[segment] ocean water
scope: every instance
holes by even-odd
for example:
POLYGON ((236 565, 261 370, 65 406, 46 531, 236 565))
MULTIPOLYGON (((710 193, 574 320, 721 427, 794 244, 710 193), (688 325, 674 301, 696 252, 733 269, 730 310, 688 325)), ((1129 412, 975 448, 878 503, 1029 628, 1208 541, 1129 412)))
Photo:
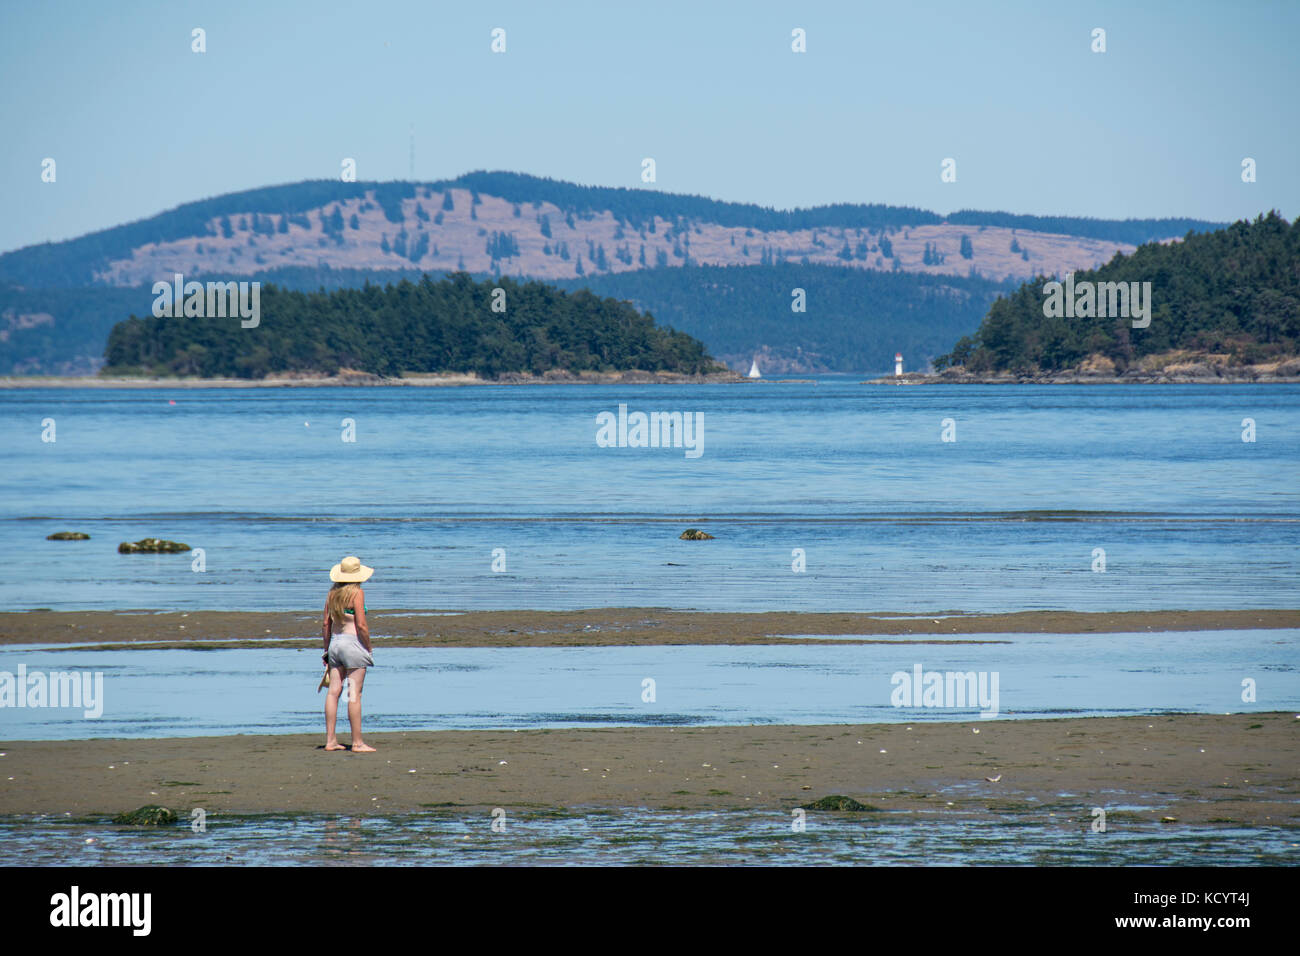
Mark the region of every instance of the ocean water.
MULTIPOLYGON (((955 721, 1133 715, 1168 712, 1227 713, 1300 710, 1300 629, 1069 635, 991 634, 971 643, 934 644, 917 637, 874 644, 548 648, 387 648, 376 635, 375 667, 368 671, 364 693, 364 727, 371 732, 624 726, 803 725, 955 721), (895 674, 915 675, 916 666, 927 672, 975 674, 980 703, 963 695, 926 707, 920 698, 894 698, 895 674), (1243 703, 1243 680, 1254 681, 1254 700, 1243 703), (646 678, 654 680, 654 701, 643 699, 646 678)), ((0 708, 0 740, 166 737, 245 734, 323 733, 323 694, 314 691, 320 672, 319 651, 289 649, 113 650, 0 647, 0 672, 65 673, 103 676, 92 700, 75 707, 0 708)))
POLYGON ((1059 803, 1006 814, 1004 820, 947 820, 944 813, 808 813, 802 833, 792 830, 791 815, 780 811, 650 811, 642 809, 573 808, 556 812, 508 810, 503 831, 492 831, 492 817, 452 810, 392 816, 307 815, 207 816, 204 832, 193 832, 189 816, 166 828, 135 828, 52 816, 0 817, 0 866, 76 866, 585 865, 936 865, 1117 866, 1294 865, 1300 841, 1288 828, 1229 825, 1177 826, 1122 821, 1116 812, 1105 833, 1092 833, 1090 808, 1063 794, 1059 803))
POLYGON ((729 610, 979 611, 1293 607, 1300 573, 1300 386, 885 387, 858 385, 857 378, 823 377, 810 384, 296 389, 0 390, 0 549, 20 562, 0 583, 5 608, 306 609, 322 604, 328 567, 351 552, 378 569, 366 592, 377 621, 384 607, 477 609, 643 606, 729 610), (599 448, 596 416, 624 404, 632 411, 681 411, 702 416, 703 453, 691 459, 682 448, 599 448), (177 539, 203 551, 204 571, 191 555, 120 556, 117 543, 149 536, 177 539), (89 542, 46 542, 58 530, 86 531, 89 542), (686 527, 707 529, 715 541, 680 541, 686 527), (1255 422, 1256 441, 1241 440, 1246 418, 1255 422), (948 418, 956 441, 940 440, 948 418), (807 570, 794 572, 799 548, 807 570))
POLYGON ((0 581, 5 608, 303 609, 321 604, 329 565, 354 552, 378 570, 368 588, 370 606, 472 609, 661 606, 714 610, 1005 611, 1054 607, 1080 610, 1294 606, 1300 567, 1300 385, 889 388, 826 376, 812 383, 687 386, 490 386, 431 389, 0 390, 0 549, 21 559, 22 571, 0 581), (702 415, 702 455, 688 459, 683 448, 598 447, 597 416, 624 403, 632 411, 679 411, 702 415), (173 538, 203 551, 203 572, 189 555, 117 555, 117 543, 147 536, 173 538), (91 533, 91 542, 44 541, 61 529, 91 533), (715 541, 679 541, 685 527, 703 527, 715 541), (1255 420, 1256 442, 1243 442, 1243 418, 1255 420), (957 441, 942 441, 946 418, 957 441), (792 570, 801 548, 806 571, 792 570))

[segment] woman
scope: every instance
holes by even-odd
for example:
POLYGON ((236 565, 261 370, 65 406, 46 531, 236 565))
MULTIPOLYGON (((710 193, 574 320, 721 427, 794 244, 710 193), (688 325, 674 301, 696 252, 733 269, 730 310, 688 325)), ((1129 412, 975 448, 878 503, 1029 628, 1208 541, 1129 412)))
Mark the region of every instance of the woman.
POLYGON ((351 750, 355 753, 376 751, 363 741, 361 726, 361 696, 367 666, 373 666, 371 642, 364 609, 364 593, 360 584, 370 578, 374 569, 362 565, 357 556, 348 556, 330 569, 330 578, 334 583, 327 597, 323 623, 324 661, 329 670, 329 688, 325 706, 327 740, 324 749, 331 752, 346 749, 336 738, 336 723, 339 698, 345 678, 349 681, 348 716, 352 734, 351 750))

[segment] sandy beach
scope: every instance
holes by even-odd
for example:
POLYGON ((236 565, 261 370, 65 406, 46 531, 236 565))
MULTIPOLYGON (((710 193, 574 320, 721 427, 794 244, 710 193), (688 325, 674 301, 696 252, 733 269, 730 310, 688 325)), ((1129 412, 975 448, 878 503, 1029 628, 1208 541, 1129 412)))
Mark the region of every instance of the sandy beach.
MULTIPOLYGON (((999 633, 1073 634, 1300 627, 1300 610, 1183 610, 1107 612, 1039 611, 980 615, 949 612, 938 616, 880 613, 702 613, 654 608, 605 608, 570 611, 457 611, 370 609, 370 622, 377 647, 513 647, 819 643, 818 639, 788 635, 863 635, 863 641, 925 634, 927 642, 978 641, 999 633)), ((112 648, 146 644, 155 647, 193 648, 216 640, 235 647, 318 647, 321 610, 293 612, 167 611, 33 611, 6 614, 0 624, 0 644, 94 644, 112 648)), ((823 643, 845 643, 827 638, 823 643)))
POLYGON ((1 744, 0 814, 102 815, 158 803, 184 814, 200 806, 210 815, 291 812, 393 814, 448 807, 538 809, 629 807, 652 809, 767 809, 782 813, 830 794, 845 795, 871 807, 987 819, 1012 817, 1075 827, 1088 823, 1093 806, 1106 808, 1112 828, 1126 822, 1300 826, 1300 750, 1294 713, 1230 714, 874 725, 608 728, 571 730, 459 731, 367 734, 374 754, 326 753, 316 735, 24 742, 1 744))

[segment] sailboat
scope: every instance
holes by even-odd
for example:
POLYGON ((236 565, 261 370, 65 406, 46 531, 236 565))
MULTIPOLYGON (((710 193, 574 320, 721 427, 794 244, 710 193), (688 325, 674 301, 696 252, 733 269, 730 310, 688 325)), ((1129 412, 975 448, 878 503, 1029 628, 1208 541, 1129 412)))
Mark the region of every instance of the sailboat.
POLYGON ((762 377, 758 367, 756 357, 752 363, 751 368, 748 374, 748 378, 753 379, 758 379, 762 377))

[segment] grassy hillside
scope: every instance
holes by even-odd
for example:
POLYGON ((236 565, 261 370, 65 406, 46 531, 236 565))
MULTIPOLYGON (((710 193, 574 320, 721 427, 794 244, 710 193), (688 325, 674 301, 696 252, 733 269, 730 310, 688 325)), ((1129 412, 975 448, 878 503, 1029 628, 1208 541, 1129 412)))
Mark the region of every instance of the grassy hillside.
MULTIPOLYGON (((401 233, 412 241, 397 258, 408 256, 422 230, 436 235, 436 214, 456 212, 444 205, 450 192, 461 190, 461 215, 471 215, 484 196, 506 203, 521 226, 547 205, 555 228, 568 225, 574 236, 555 237, 557 242, 573 240, 572 256, 584 254, 587 232, 576 224, 602 217, 621 227, 618 241, 632 242, 631 232, 642 242, 668 228, 684 234, 686 225, 711 224, 753 240, 755 265, 764 244, 793 254, 792 247, 775 240, 766 243, 756 234, 835 231, 837 242, 826 254, 836 255, 847 238, 853 252, 861 231, 880 235, 910 228, 943 225, 945 218, 928 210, 872 204, 839 204, 787 211, 647 189, 592 187, 514 173, 482 171, 431 183, 310 181, 255 189, 187 203, 165 213, 63 242, 35 245, 0 255, 0 281, 32 287, 73 287, 116 282, 112 264, 129 260, 141 246, 168 245, 174 258, 182 241, 207 238, 225 254, 230 251, 221 240, 237 239, 242 248, 250 237, 273 247, 294 230, 314 248, 332 250, 350 237, 351 216, 374 211, 373 228, 384 229, 391 245, 401 233)), ((1189 219, 1108 221, 1073 217, 1030 217, 998 212, 963 211, 946 217, 948 225, 987 229, 1036 231, 1130 245, 1218 225, 1189 219)), ((250 272, 274 262, 254 264, 255 253, 235 272, 250 272)), ((470 248, 462 242, 452 257, 470 254, 470 248)), ((451 260, 442 269, 477 265, 451 260)), ((617 251, 612 237, 606 255, 613 261, 617 251)), ((818 247, 806 239, 798 243, 814 254, 818 247)), ((438 262, 415 262, 416 266, 439 267, 438 262)), ((202 258, 188 242, 185 253, 202 258)), ((655 266, 653 247, 646 266, 655 266)), ((502 271, 515 272, 507 261, 502 271)), ((486 243, 475 241, 474 252, 486 243)))

